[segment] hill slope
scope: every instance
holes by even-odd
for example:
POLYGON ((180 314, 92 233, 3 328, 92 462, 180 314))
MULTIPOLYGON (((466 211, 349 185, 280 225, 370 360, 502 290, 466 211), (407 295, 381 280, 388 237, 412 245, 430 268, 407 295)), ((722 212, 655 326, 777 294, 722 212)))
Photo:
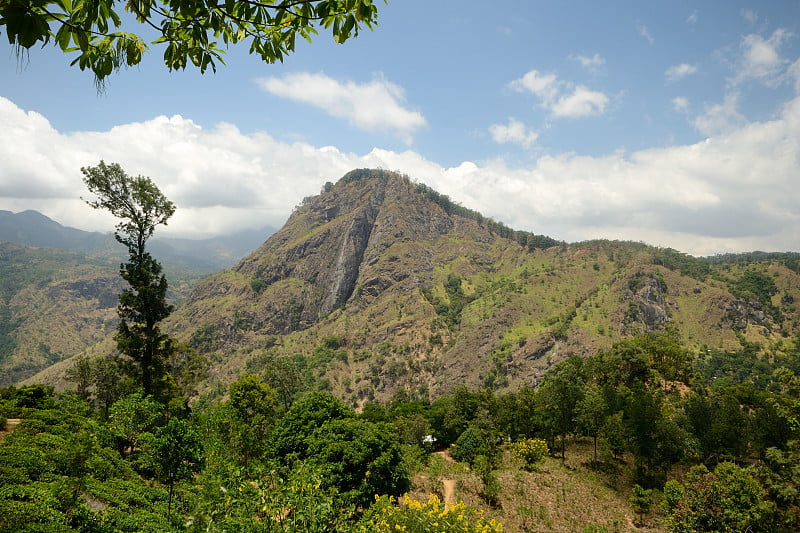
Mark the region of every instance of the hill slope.
POLYGON ((89 262, 85 257, 60 250, 40 248, 28 248, 8 242, 0 242, 0 386, 11 384, 57 362, 75 355, 109 335, 117 325, 116 313, 117 297, 124 283, 116 270, 89 262))
POLYGON ((757 262, 713 262, 639 244, 601 241, 569 245, 511 230, 461 207, 398 174, 382 171, 353 171, 324 193, 307 200, 263 246, 229 270, 203 280, 170 320, 171 331, 213 358, 216 378, 224 382, 246 369, 257 370, 274 358, 287 357, 316 378, 318 386, 329 388, 354 402, 392 394, 398 387, 424 396, 450 390, 457 384, 503 388, 534 382, 552 364, 571 354, 589 356, 624 337, 676 323, 689 347, 736 351, 745 342, 758 342, 763 350, 779 350, 782 337, 798 334, 797 303, 800 299, 800 276, 783 255, 757 262), (748 272, 775 285, 766 300, 736 284, 748 272))

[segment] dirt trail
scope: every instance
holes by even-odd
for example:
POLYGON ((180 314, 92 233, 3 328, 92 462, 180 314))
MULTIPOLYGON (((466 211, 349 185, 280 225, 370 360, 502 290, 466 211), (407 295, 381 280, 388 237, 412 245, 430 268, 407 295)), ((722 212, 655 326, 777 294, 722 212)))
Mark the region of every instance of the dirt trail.
POLYGON ((5 427, 3 430, 0 430, 0 443, 6 435, 12 432, 19 423, 20 423, 21 419, 7 419, 5 427))
MULTIPOLYGON (((443 501, 448 508, 455 503, 455 487, 456 483, 454 479, 443 479, 441 481, 443 485, 443 501)), ((447 463, 454 463, 454 461, 446 451, 433 452, 443 458, 447 463)))
POLYGON ((443 500, 444 499, 445 507, 449 507, 455 503, 455 480, 451 479, 441 479, 444 490, 443 500))

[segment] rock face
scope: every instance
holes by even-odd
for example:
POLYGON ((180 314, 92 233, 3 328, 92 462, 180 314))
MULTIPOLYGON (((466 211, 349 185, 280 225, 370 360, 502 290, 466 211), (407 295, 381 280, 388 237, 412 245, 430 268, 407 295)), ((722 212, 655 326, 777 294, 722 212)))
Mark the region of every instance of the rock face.
POLYGON ((626 322, 641 324, 647 332, 660 329, 670 320, 666 298, 667 288, 662 280, 651 273, 644 275, 640 273, 630 279, 629 288, 624 297, 631 302, 626 317, 626 322))
POLYGON ((726 321, 726 326, 739 331, 745 330, 749 324, 760 326, 768 326, 770 322, 770 318, 764 311, 758 302, 746 300, 735 300, 727 306, 726 321))
MULTIPOLYGON (((284 227, 267 240, 260 248, 233 268, 230 276, 214 277, 197 288, 188 305, 222 297, 243 298, 255 304, 238 310, 238 323, 245 329, 255 329, 272 334, 283 334, 309 327, 335 310, 349 303, 377 297, 390 287, 401 284, 408 290, 431 282, 433 266, 428 248, 434 246, 435 241, 455 229, 455 222, 441 208, 418 194, 415 185, 407 178, 396 173, 381 171, 353 171, 344 177, 329 191, 307 201, 292 214, 284 227), (400 270, 397 263, 406 263, 400 270)), ((473 221, 463 221, 470 231, 477 230, 482 240, 489 243, 496 237, 473 221)), ((203 320, 202 316, 194 316, 194 321, 203 320)), ((203 309, 194 309, 201 315, 203 309)))

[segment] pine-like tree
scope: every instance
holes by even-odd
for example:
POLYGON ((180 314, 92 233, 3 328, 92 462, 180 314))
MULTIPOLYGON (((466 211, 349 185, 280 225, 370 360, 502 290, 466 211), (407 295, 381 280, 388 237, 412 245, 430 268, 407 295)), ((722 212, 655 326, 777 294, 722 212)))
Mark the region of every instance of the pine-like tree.
POLYGON ((150 178, 142 176, 130 177, 116 162, 107 166, 102 160, 97 167, 81 168, 88 190, 97 196, 97 200, 86 200, 95 209, 105 209, 122 221, 116 225, 115 239, 128 248, 129 260, 120 266, 120 275, 130 286, 120 294, 118 312, 121 321, 116 334, 117 348, 129 360, 128 371, 141 386, 145 393, 165 401, 168 391, 168 382, 165 363, 175 348, 175 342, 161 331, 159 323, 171 313, 173 307, 166 302, 167 281, 160 264, 146 250, 146 244, 158 224, 166 224, 175 211, 175 206, 160 191, 150 178))

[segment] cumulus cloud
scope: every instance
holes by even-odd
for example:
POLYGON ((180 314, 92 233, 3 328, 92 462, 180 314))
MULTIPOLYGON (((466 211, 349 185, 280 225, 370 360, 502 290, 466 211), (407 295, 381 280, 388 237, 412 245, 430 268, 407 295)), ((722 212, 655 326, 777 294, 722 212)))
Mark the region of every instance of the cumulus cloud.
POLYGON ((293 73, 280 77, 266 77, 256 80, 260 87, 269 93, 316 107, 337 118, 345 119, 357 127, 371 132, 384 131, 396 133, 410 143, 412 134, 427 123, 423 115, 404 106, 405 98, 404 89, 384 79, 376 79, 366 83, 358 83, 351 81, 341 82, 323 74, 303 73, 293 73))
POLYGON ((605 63, 605 58, 596 53, 590 57, 582 55, 573 55, 569 57, 578 62, 583 67, 590 71, 596 71, 602 67, 605 63))
POLYGON ((739 112, 738 105, 738 101, 739 97, 738 93, 729 93, 725 98, 723 102, 719 104, 706 105, 704 113, 696 118, 693 125, 697 130, 705 135, 711 136, 730 132, 740 127, 745 124, 746 118, 739 112))
POLYGON ((783 29, 777 29, 767 40, 756 34, 749 34, 742 38, 741 45, 742 54, 738 70, 734 79, 734 84, 749 80, 758 80, 767 85, 773 86, 781 83, 783 79, 781 75, 789 62, 780 55, 781 45, 790 37, 791 33, 783 29))
POLYGON ((696 254, 752 250, 800 250, 800 189, 796 186, 797 162, 800 158, 800 97, 786 104, 780 115, 769 121, 743 124, 700 143, 591 157, 578 154, 547 155, 521 167, 512 167, 501 161, 465 161, 447 168, 413 151, 395 152, 376 148, 365 154, 345 153, 336 148, 275 141, 267 132, 246 134, 226 123, 205 130, 184 116, 158 117, 148 121, 120 125, 107 131, 60 133, 42 116, 22 110, 8 100, 0 98, 0 184, 0 209, 37 209, 63 223, 87 229, 111 231, 114 223, 87 207, 78 197, 86 194, 78 167, 95 164, 101 159, 120 163, 129 173, 150 175, 179 209, 164 234, 200 236, 271 224, 279 227, 304 196, 316 194, 326 181, 335 181, 352 168, 380 167, 403 172, 467 206, 512 226, 570 241, 598 238, 637 240, 696 254))
POLYGON ((495 124, 489 127, 489 131, 494 141, 499 144, 512 143, 521 145, 526 148, 531 146, 538 138, 538 134, 534 131, 530 130, 521 122, 511 117, 507 125, 499 124, 495 124))
POLYGON ((552 73, 544 74, 532 69, 520 78, 512 81, 509 85, 512 89, 521 92, 529 92, 537 96, 540 100, 542 107, 550 111, 553 117, 560 118, 573 118, 603 114, 609 102, 609 98, 604 93, 591 90, 584 86, 560 80, 552 73))
POLYGON ((607 104, 609 100, 607 96, 600 92, 590 90, 583 86, 577 86, 571 93, 560 97, 551 107, 554 116, 559 117, 579 117, 593 115, 598 115, 604 113, 607 104))
POLYGON ((685 63, 680 64, 669 67, 665 72, 665 75, 668 81, 677 81, 690 75, 696 73, 698 69, 697 66, 685 63))
POLYGON ((527 91, 533 93, 544 101, 549 102, 555 100, 560 91, 560 86, 564 84, 558 80, 555 74, 543 74, 536 70, 531 70, 517 80, 513 80, 510 84, 511 88, 520 92, 527 91))

